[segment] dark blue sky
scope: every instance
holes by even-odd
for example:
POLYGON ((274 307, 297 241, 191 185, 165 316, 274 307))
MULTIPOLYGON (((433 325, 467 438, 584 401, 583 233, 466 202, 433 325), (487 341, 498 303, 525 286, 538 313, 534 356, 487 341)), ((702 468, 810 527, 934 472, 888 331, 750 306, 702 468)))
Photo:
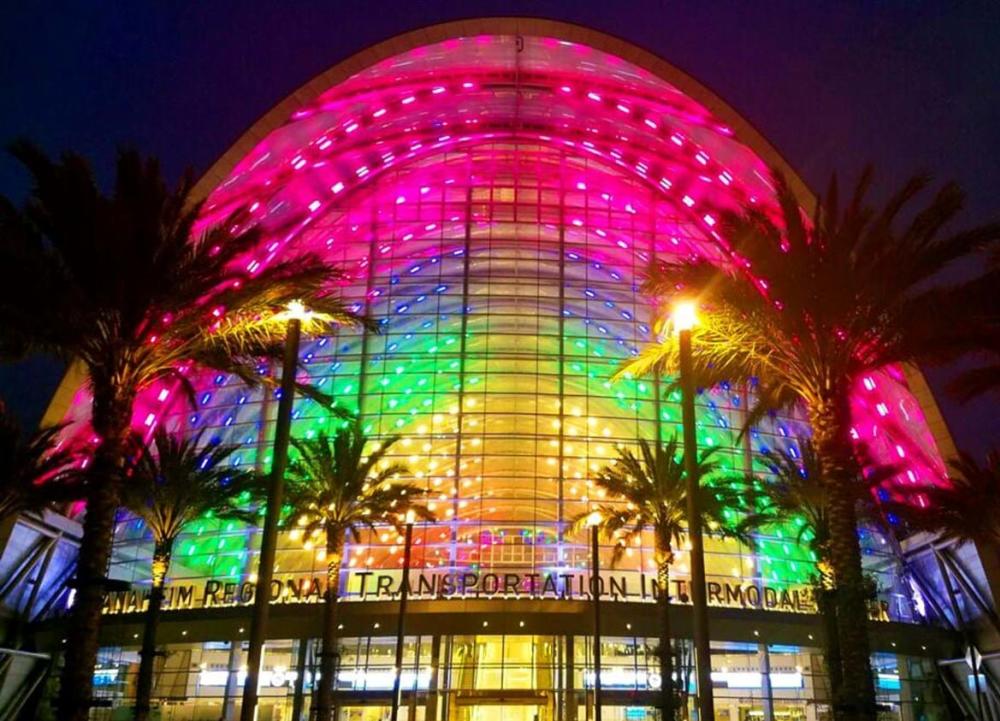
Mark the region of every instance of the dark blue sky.
MULTIPOLYGON (((849 175, 870 160, 880 171, 879 180, 890 188, 918 169, 960 182, 969 196, 962 226, 1000 218, 1000 51, 1000 2, 899 0, 860 2, 678 2, 626 0, 543 2, 317 1, 105 2, 9 2, 0 25, 0 142, 26 135, 53 152, 70 147, 92 158, 102 180, 108 177, 116 148, 125 143, 161 157, 168 174, 176 175, 188 164, 203 171, 253 122, 294 89, 337 61, 387 37, 429 24, 471 16, 524 15, 548 17, 591 26, 647 48, 705 83, 759 128, 813 187, 822 187, 833 169, 849 175)), ((0 370, 0 393, 32 423, 37 420, 60 374, 56 363, 36 361, 0 370)), ((977 451, 1000 443, 993 422, 993 403, 985 400, 963 407, 941 399, 958 443, 977 451)), ((9 158, 0 157, 0 193, 21 199, 28 180, 9 158)), ((939 389, 948 372, 931 372, 932 384, 939 389)))

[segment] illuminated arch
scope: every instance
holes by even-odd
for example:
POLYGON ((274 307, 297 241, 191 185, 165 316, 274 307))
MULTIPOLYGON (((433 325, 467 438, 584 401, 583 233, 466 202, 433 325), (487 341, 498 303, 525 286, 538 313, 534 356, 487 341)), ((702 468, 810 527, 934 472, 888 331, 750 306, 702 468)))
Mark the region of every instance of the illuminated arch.
MULTIPOLYGON (((404 433, 406 454, 448 515, 447 538, 427 540, 451 564, 480 563, 498 533, 560 541, 567 519, 586 505, 586 478, 617 443, 670 432, 678 423, 671 398, 658 398, 653 382, 608 383, 612 369, 651 337, 636 278, 655 255, 695 254, 721 260, 726 243, 713 229, 720 210, 770 201, 769 166, 784 170, 805 207, 814 199, 795 173, 753 127, 701 85, 646 51, 586 28, 541 20, 499 19, 449 23, 402 35, 358 54, 310 81, 257 122, 203 177, 195 192, 206 200, 201 223, 214 224, 245 207, 266 235, 247 267, 268 263, 288 246, 320 251, 351 274, 344 295, 382 321, 385 334, 365 337, 350 332, 311 341, 302 351, 309 377, 369 419, 374 433, 404 433)), ((919 374, 909 374, 918 402, 900 368, 889 368, 861 380, 854 400, 854 431, 883 457, 902 462, 913 485, 936 482, 944 472, 938 447, 952 451, 937 410, 919 374)), ((152 389, 137 403, 136 426, 213 427, 220 437, 249 446, 236 462, 267 464, 267 400, 220 374, 200 378, 199 409, 189 413, 171 388, 152 389)), ((703 442, 725 446, 735 467, 744 453, 732 440, 747 401, 733 388, 704 393, 700 405, 703 442)), ((86 420, 86 396, 70 373, 46 417, 86 420)), ((796 452, 790 439, 802 421, 790 417, 767 426, 752 442, 796 452)), ((329 426, 330 418, 304 399, 296 405, 298 434, 329 426)), ((573 565, 577 558, 558 545, 537 553, 532 563, 573 565)), ((774 554, 786 566, 773 578, 790 579, 801 556, 788 549, 774 554)), ((244 572, 242 563, 220 569, 234 576, 244 572)), ((218 554, 244 553, 237 542, 218 554)))

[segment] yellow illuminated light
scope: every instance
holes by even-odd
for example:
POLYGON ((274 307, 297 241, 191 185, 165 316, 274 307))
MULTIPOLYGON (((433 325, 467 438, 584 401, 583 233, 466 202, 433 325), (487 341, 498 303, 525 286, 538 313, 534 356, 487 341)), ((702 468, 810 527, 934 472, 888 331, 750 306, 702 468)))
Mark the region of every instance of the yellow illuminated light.
POLYGON ((305 306, 301 300, 291 300, 286 307, 287 318, 294 319, 304 320, 308 318, 309 314, 305 306))
POLYGON ((674 328, 677 332, 690 331, 698 322, 696 305, 690 301, 680 301, 674 307, 672 317, 674 328))

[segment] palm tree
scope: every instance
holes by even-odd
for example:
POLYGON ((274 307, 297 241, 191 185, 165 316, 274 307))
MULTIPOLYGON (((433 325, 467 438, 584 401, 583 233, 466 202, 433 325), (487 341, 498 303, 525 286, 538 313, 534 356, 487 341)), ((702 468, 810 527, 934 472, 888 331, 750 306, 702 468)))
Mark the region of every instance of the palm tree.
MULTIPOLYGON (((835 697, 841 689, 841 660, 837 634, 836 581, 831 572, 830 553, 830 489, 823 476, 820 460, 810 439, 802 438, 796 440, 800 459, 768 449, 758 455, 759 462, 773 474, 764 481, 755 482, 747 504, 753 508, 745 514, 738 527, 746 534, 773 527, 792 526, 797 529, 796 541, 808 548, 817 565, 813 586, 818 610, 825 624, 824 655, 831 686, 835 697)), ((877 499, 887 493, 886 485, 899 470, 893 466, 873 465, 863 469, 856 462, 852 484, 844 492, 852 496, 859 520, 887 531, 883 511, 877 499)))
POLYGON ((37 513, 56 503, 62 503, 80 498, 83 494, 82 475, 75 465, 78 456, 59 439, 63 426, 46 428, 26 436, 15 418, 0 400, 0 523, 11 522, 21 513, 37 513))
POLYGON ((953 380, 949 388, 961 401, 969 401, 982 395, 1000 392, 1000 300, 997 296, 996 289, 1000 279, 1000 246, 990 253, 989 270, 977 279, 967 284, 963 290, 966 297, 967 309, 987 330, 984 341, 976 354, 976 363, 965 369, 953 380))
POLYGON ((296 532, 312 537, 325 533, 327 571, 320 678, 317 694, 317 721, 327 721, 331 718, 335 668, 340 571, 347 534, 357 541, 363 529, 374 530, 378 523, 388 523, 400 529, 402 518, 411 513, 424 520, 433 521, 435 517, 426 507, 417 503, 425 494, 425 488, 396 480, 409 472, 406 466, 389 460, 388 453, 399 439, 393 436, 376 443, 366 436, 360 419, 350 419, 332 437, 322 433, 311 439, 291 439, 298 456, 290 464, 286 476, 286 504, 298 514, 296 532))
MULTIPOLYGON (((841 207, 835 178, 810 223, 805 222, 793 193, 780 173, 774 176, 780 221, 756 206, 723 215, 719 228, 732 246, 729 267, 716 267, 704 260, 665 261, 652 269, 645 289, 666 305, 682 295, 697 298, 705 320, 694 332, 694 363, 699 385, 757 379, 757 406, 748 427, 765 411, 795 405, 803 408, 811 425, 821 473, 829 485, 829 556, 838 587, 837 599, 843 674, 841 711, 858 719, 874 719, 875 711, 863 576, 851 485, 854 473, 849 400, 853 384, 864 374, 897 363, 947 361, 977 347, 982 341, 982 326, 969 321, 955 288, 929 285, 943 268, 1000 237, 1000 225, 994 224, 947 236, 941 230, 960 210, 963 196, 955 185, 947 185, 900 230, 897 216, 928 183, 923 177, 910 180, 876 212, 866 200, 872 172, 863 173, 847 205, 841 207)), ((634 376, 677 367, 678 341, 669 335, 628 364, 623 371, 634 376)))
POLYGON ((263 483, 256 472, 223 465, 239 447, 232 445, 201 444, 201 433, 187 439, 169 434, 162 427, 155 431, 152 445, 143 444, 122 489, 121 500, 123 508, 144 522, 153 539, 152 584, 144 620, 144 627, 136 692, 135 721, 145 721, 149 717, 155 655, 156 638, 166 579, 170 566, 174 543, 187 526, 200 518, 233 519, 251 523, 257 515, 246 508, 250 501, 263 496, 263 483))
POLYGON ((1000 528, 996 521, 1000 513, 1000 451, 994 450, 987 454, 984 466, 971 454, 963 451, 949 463, 953 472, 949 476, 950 485, 921 488, 925 503, 920 506, 910 505, 901 515, 908 526, 940 535, 942 540, 974 544, 993 553, 1000 553, 1000 528))
MULTIPOLYGON (((661 708, 664 719, 674 719, 679 705, 674 690, 669 591, 670 571, 675 551, 687 529, 687 483, 683 457, 676 437, 664 443, 651 443, 644 439, 638 441, 638 454, 626 447, 619 447, 617 458, 597 472, 593 482, 610 497, 626 504, 603 504, 576 519, 574 526, 580 527, 596 514, 599 528, 606 536, 615 540, 613 563, 618 561, 631 543, 636 543, 645 529, 652 528, 657 575, 660 637, 658 650, 661 674, 661 708)), ((697 467, 698 477, 707 480, 700 486, 701 496, 698 502, 708 524, 727 532, 734 525, 728 516, 741 506, 739 490, 729 481, 712 477, 718 468, 711 458, 714 448, 702 455, 697 467)))
POLYGON ((335 296, 326 293, 327 283, 339 276, 316 256, 306 255, 268 263, 248 263, 260 240, 247 214, 237 213, 223 224, 193 238, 201 205, 190 198, 191 173, 172 190, 162 177, 158 163, 131 151, 119 155, 114 190, 106 195, 97 186, 87 161, 71 153, 56 162, 28 143, 18 143, 11 151, 32 175, 34 186, 22 210, 0 196, 0 356, 42 351, 75 361, 86 371, 92 398, 90 421, 98 440, 94 452, 75 586, 77 590, 68 635, 60 694, 60 717, 66 721, 83 721, 89 716, 102 601, 106 587, 115 512, 119 504, 123 468, 136 395, 156 381, 176 385, 184 396, 192 397, 191 367, 202 366, 233 372, 250 384, 264 381, 254 368, 261 356, 279 357, 284 330, 279 310, 297 298, 339 323, 359 322, 335 296))
POLYGON ((989 336, 984 342, 976 354, 978 362, 974 366, 963 371, 949 384, 949 389, 959 400, 966 402, 988 394, 1000 392, 1000 318, 994 318, 989 331, 989 336))

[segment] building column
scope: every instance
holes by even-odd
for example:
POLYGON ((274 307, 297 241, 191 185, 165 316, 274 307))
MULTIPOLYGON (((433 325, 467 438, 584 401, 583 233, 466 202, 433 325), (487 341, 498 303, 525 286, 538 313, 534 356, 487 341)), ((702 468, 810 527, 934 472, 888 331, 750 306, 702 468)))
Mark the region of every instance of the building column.
POLYGON ((900 721, 915 721, 915 713, 913 696, 908 658, 903 655, 897 655, 896 660, 900 683, 899 699, 900 705, 900 721))
POLYGON ((803 667, 804 679, 804 690, 806 699, 805 710, 806 721, 818 721, 818 705, 823 704, 829 706, 832 702, 827 691, 829 687, 829 681, 824 658, 822 662, 815 649, 809 648, 808 665, 803 667))
POLYGON ((308 638, 304 638, 296 640, 297 648, 296 675, 294 684, 292 713, 291 717, 291 721, 301 721, 302 719, 305 694, 304 690, 305 684, 305 676, 307 668, 308 652, 312 640, 308 638))
POLYGON ((766 643, 758 644, 758 650, 759 670, 761 677, 761 684, 763 715, 763 721, 774 721, 773 697, 773 693, 770 676, 770 663, 769 650, 766 643))
MULTIPOLYGON (((455 669, 449 669, 448 682, 445 684, 441 668, 441 658, 434 668, 434 694, 437 698, 436 713, 435 721, 446 721, 452 717, 452 685, 455 681, 455 669)), ((444 641, 444 665, 450 666, 455 657, 455 636, 447 636, 444 641)))
POLYGON ((226 681, 222 705, 221 721, 232 721, 235 717, 235 706, 236 700, 239 696, 240 687, 238 676, 242 663, 242 649, 243 641, 235 640, 230 643, 230 651, 226 681))
MULTIPOLYGON (((427 697, 424 703, 424 721, 437 721, 438 701, 438 676, 441 666, 441 636, 431 636, 431 654, 430 667, 431 675, 427 682, 427 697)), ((420 685, 420 656, 419 651, 414 666, 417 680, 413 683, 413 697, 416 698, 418 689, 420 685)), ((408 721, 414 721, 416 714, 412 717, 408 721)))
POLYGON ((576 721, 578 705, 575 684, 575 662, 574 639, 573 635, 566 635, 565 640, 565 662, 563 666, 563 683, 564 721, 576 721))
POLYGON ((533 642, 533 684, 535 689, 544 690, 547 698, 547 702, 544 707, 544 711, 540 710, 537 718, 552 721, 557 719, 559 705, 557 691, 559 685, 557 663, 559 653, 558 636, 551 646, 544 642, 533 642))

